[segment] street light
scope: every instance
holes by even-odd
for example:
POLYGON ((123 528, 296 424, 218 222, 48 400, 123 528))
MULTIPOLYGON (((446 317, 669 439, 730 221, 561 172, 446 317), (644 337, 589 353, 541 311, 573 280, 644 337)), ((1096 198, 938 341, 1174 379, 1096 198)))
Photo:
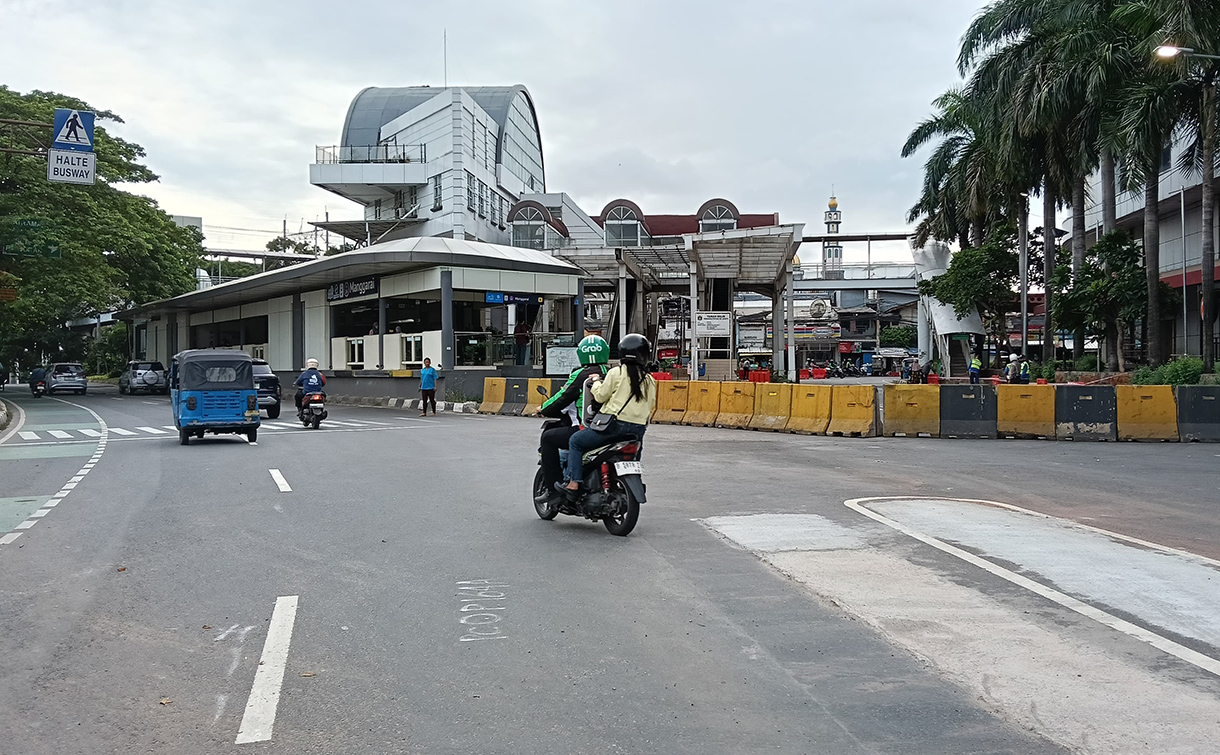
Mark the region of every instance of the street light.
POLYGON ((1159 57, 1165 59, 1172 59, 1179 56, 1186 57, 1195 57, 1209 59, 1220 60, 1220 56, 1200 53, 1191 48, 1168 45, 1163 45, 1156 47, 1154 53, 1159 57))

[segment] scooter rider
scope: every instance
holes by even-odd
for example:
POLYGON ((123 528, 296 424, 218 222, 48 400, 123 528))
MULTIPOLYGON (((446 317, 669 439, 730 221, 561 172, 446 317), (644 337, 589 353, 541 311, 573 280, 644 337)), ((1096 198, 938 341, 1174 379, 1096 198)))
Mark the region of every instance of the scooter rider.
POLYGON ((40 365, 34 368, 29 375, 29 385, 32 391, 38 383, 45 383, 47 373, 45 368, 40 365))
POLYGON ((562 480, 559 450, 568 448, 570 437, 580 429, 579 425, 583 410, 583 385, 590 376, 600 379, 606 374, 610 351, 608 343, 600 336, 591 335, 586 337, 576 346, 580 366, 572 372, 561 390, 542 404, 540 412, 545 417, 568 420, 566 425, 545 431, 541 437, 542 466, 545 484, 541 495, 544 500, 552 495, 554 485, 562 480))
POLYGON ((311 358, 306 361, 306 368, 294 382, 297 389, 294 400, 296 408, 300 413, 303 398, 306 392, 312 393, 321 392, 326 382, 324 375, 318 370, 319 363, 317 359, 311 358))

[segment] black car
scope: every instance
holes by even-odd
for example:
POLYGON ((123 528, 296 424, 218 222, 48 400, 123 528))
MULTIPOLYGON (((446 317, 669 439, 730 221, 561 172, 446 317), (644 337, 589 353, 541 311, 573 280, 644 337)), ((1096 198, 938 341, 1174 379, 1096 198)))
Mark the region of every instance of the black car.
POLYGON ((279 417, 281 410, 281 386, 279 378, 272 370, 267 361, 256 358, 253 362, 253 374, 258 397, 258 406, 267 410, 268 419, 275 419, 279 417))

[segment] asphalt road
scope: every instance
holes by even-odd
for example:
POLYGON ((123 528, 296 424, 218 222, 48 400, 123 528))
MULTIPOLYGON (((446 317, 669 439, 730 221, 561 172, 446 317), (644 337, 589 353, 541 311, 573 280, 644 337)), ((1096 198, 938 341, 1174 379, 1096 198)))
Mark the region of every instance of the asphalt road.
MULTIPOLYGON (((93 389, 87 397, 13 398, 25 413, 0 448, 0 581, 0 750, 6 753, 543 753, 903 753, 1206 752, 1214 740, 1220 678, 1154 640, 1121 631, 1005 579, 1005 569, 1067 584, 1057 552, 1006 551, 975 529, 934 530, 970 553, 997 553, 991 572, 887 528, 842 505, 849 498, 903 495, 997 500, 1063 518, 1066 550, 1077 547, 1072 521, 1218 559, 1217 446, 843 439, 657 426, 649 430, 645 463, 650 499, 632 536, 616 539, 598 525, 566 517, 543 523, 534 515, 528 492, 536 464, 537 423, 531 419, 451 415, 425 419, 400 411, 336 407, 321 431, 268 423, 255 446, 229 435, 178 446, 167 400, 93 389), (1113 710, 1166 734, 1138 746, 1102 708, 1073 703, 1037 657, 1080 659, 1079 684, 1108 685, 1113 710), (729 525, 759 515, 781 515, 765 524, 797 544, 752 538, 729 525), (1119 710, 1151 692, 1182 702, 1174 709, 1119 710), (1023 660, 986 655, 1015 633, 1026 638, 1023 660), (967 624, 981 648, 961 658, 966 641, 935 641, 967 624), (262 743, 236 743, 256 730, 271 732, 262 743), (976 620, 1003 611, 1004 622, 976 620)), ((1220 659, 1211 638, 1086 583, 1057 586, 1178 647, 1220 659)), ((947 520, 891 506, 879 511, 930 533, 947 520)), ((993 526, 1023 529, 1020 518, 993 526)))

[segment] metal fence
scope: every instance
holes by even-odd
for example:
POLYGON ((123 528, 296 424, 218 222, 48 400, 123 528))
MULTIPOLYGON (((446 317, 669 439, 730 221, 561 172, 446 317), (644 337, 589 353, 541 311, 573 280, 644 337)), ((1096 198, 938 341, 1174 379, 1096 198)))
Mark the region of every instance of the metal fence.
POLYGON ((397 163, 426 162, 426 146, 422 144, 412 145, 383 144, 367 146, 316 146, 316 164, 367 163, 397 163))

